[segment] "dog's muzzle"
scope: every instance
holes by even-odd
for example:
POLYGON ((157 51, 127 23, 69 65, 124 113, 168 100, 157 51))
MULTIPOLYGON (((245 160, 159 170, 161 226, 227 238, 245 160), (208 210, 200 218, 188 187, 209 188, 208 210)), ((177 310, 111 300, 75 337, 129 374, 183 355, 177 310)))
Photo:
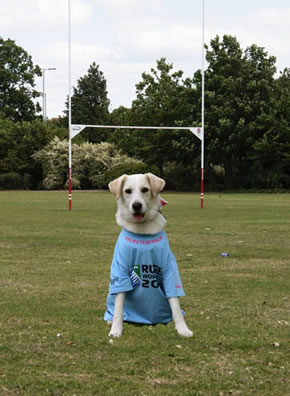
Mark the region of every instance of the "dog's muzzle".
POLYGON ((135 220, 139 221, 143 220, 145 213, 142 213, 142 203, 141 203, 137 201, 132 204, 132 207, 134 211, 134 213, 132 214, 135 220))

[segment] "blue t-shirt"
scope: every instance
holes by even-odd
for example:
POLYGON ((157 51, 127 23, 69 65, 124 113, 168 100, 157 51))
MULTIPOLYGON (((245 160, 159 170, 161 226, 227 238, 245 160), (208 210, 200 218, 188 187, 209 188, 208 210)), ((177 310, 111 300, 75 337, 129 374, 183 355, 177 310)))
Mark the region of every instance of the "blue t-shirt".
POLYGON ((123 229, 120 234, 116 244, 112 263, 108 298, 107 299, 107 310, 104 317, 105 320, 112 320, 114 313, 115 294, 122 292, 126 292, 124 311, 124 321, 146 324, 169 323, 172 319, 172 314, 168 298, 173 297, 185 296, 180 278, 176 260, 170 249, 167 237, 164 231, 154 235, 143 235, 135 234, 123 229))

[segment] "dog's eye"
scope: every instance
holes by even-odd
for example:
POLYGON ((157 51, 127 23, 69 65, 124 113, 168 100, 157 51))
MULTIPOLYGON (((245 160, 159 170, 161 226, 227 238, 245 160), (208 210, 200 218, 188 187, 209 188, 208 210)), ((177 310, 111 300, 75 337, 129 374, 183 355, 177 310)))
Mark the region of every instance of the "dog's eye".
POLYGON ((143 193, 147 193, 149 190, 149 188, 145 187, 140 191, 143 193))
POLYGON ((132 192, 132 190, 130 189, 126 189, 125 192, 127 194, 131 194, 132 192))

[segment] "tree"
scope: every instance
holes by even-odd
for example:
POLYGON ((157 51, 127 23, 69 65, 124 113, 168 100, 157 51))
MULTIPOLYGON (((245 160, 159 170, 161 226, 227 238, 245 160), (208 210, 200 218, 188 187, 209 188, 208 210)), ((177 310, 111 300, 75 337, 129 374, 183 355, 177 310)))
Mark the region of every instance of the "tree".
MULTIPOLYGON (((211 48, 207 47, 206 58, 209 66, 205 73, 206 85, 205 100, 206 108, 206 154, 207 164, 213 166, 221 166, 225 169, 226 187, 248 187, 250 183, 250 177, 253 170, 253 145, 272 127, 274 120, 273 116, 274 92, 275 81, 274 76, 276 70, 275 65, 275 57, 268 55, 264 48, 253 45, 243 51, 235 37, 224 35, 222 42, 218 36, 209 42, 211 48)), ((195 84, 200 87, 200 70, 195 75, 195 84)))
POLYGON ((39 93, 34 89, 35 85, 35 77, 41 76, 41 70, 39 66, 34 66, 31 56, 22 48, 16 45, 15 41, 9 39, 5 40, 0 37, 0 107, 2 115, 3 116, 14 121, 29 121, 35 119, 36 115, 41 109, 38 103, 35 104, 33 100, 39 97, 39 93))
POLYGON ((9 179, 17 179, 18 181, 14 188, 37 188, 42 179, 42 173, 41 169, 32 158, 33 153, 43 148, 55 136, 63 137, 68 132, 60 128, 56 128, 53 124, 49 123, 44 124, 41 120, 36 120, 29 122, 15 122, 5 119, 0 119, 0 172, 7 183, 2 183, 2 188, 8 188, 11 183, 9 179))
MULTIPOLYGON (((73 94, 71 98, 72 123, 76 124, 99 125, 107 124, 109 119, 109 106, 110 102, 107 96, 107 84, 103 73, 99 68, 94 61, 93 64, 89 67, 87 75, 80 78, 77 82, 77 87, 73 87, 73 94)), ((108 140, 108 138, 110 131, 106 129, 102 130, 100 129, 86 128, 82 133, 84 140, 88 140, 90 142, 96 143, 108 140)), ((68 111, 67 109, 65 112, 66 116, 62 120, 66 126, 68 122, 68 111)), ((68 101, 67 101, 66 105, 68 109, 68 101)))
MULTIPOLYGON (((165 58, 161 58, 157 63, 157 69, 152 68, 150 73, 143 73, 141 82, 136 85, 136 90, 137 98, 133 102, 130 114, 130 119, 131 125, 156 126, 180 126, 184 125, 184 120, 188 120, 191 107, 189 98, 192 93, 192 83, 190 79, 182 80, 183 72, 179 70, 174 72, 172 64, 167 63, 165 58)), ((176 160, 180 155, 184 160, 186 149, 190 152, 195 143, 195 137, 188 132, 161 130, 156 130, 148 131, 138 130, 134 131, 129 131, 115 132, 114 137, 119 143, 119 145, 129 155, 135 155, 150 164, 155 164, 159 169, 160 175, 162 178, 164 165, 168 162, 176 160), (179 143, 183 140, 183 144, 179 143)), ((192 119, 190 125, 192 125, 192 119)))
POLYGON ((290 69, 286 68, 275 82, 275 100, 273 104, 273 117, 274 121, 272 125, 260 139, 255 142, 253 146, 254 150, 253 157, 255 164, 254 181, 258 187, 277 188, 290 188, 290 100, 290 69))
POLYGON ((122 126, 131 125, 132 119, 132 112, 130 108, 127 108, 121 105, 117 108, 113 110, 110 114, 110 124, 113 125, 120 125, 122 126))

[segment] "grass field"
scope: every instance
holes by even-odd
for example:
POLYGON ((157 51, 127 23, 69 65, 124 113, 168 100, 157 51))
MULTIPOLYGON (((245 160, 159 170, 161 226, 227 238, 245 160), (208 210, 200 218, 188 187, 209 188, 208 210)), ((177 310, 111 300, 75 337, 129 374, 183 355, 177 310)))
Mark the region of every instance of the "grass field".
POLYGON ((124 337, 109 342, 107 324, 103 321, 112 255, 119 228, 114 224, 115 202, 108 192, 77 192, 73 194, 73 211, 67 211, 67 192, 0 192, 0 395, 219 395, 290 395, 290 194, 206 194, 204 210, 199 209, 199 195, 167 193, 161 195, 170 202, 164 210, 168 223, 166 228, 172 249, 177 258, 186 296, 180 300, 189 326, 195 333, 192 339, 179 338, 172 325, 151 327, 135 327, 125 324, 124 337), (221 257, 221 252, 228 252, 230 256, 226 258, 221 257))

